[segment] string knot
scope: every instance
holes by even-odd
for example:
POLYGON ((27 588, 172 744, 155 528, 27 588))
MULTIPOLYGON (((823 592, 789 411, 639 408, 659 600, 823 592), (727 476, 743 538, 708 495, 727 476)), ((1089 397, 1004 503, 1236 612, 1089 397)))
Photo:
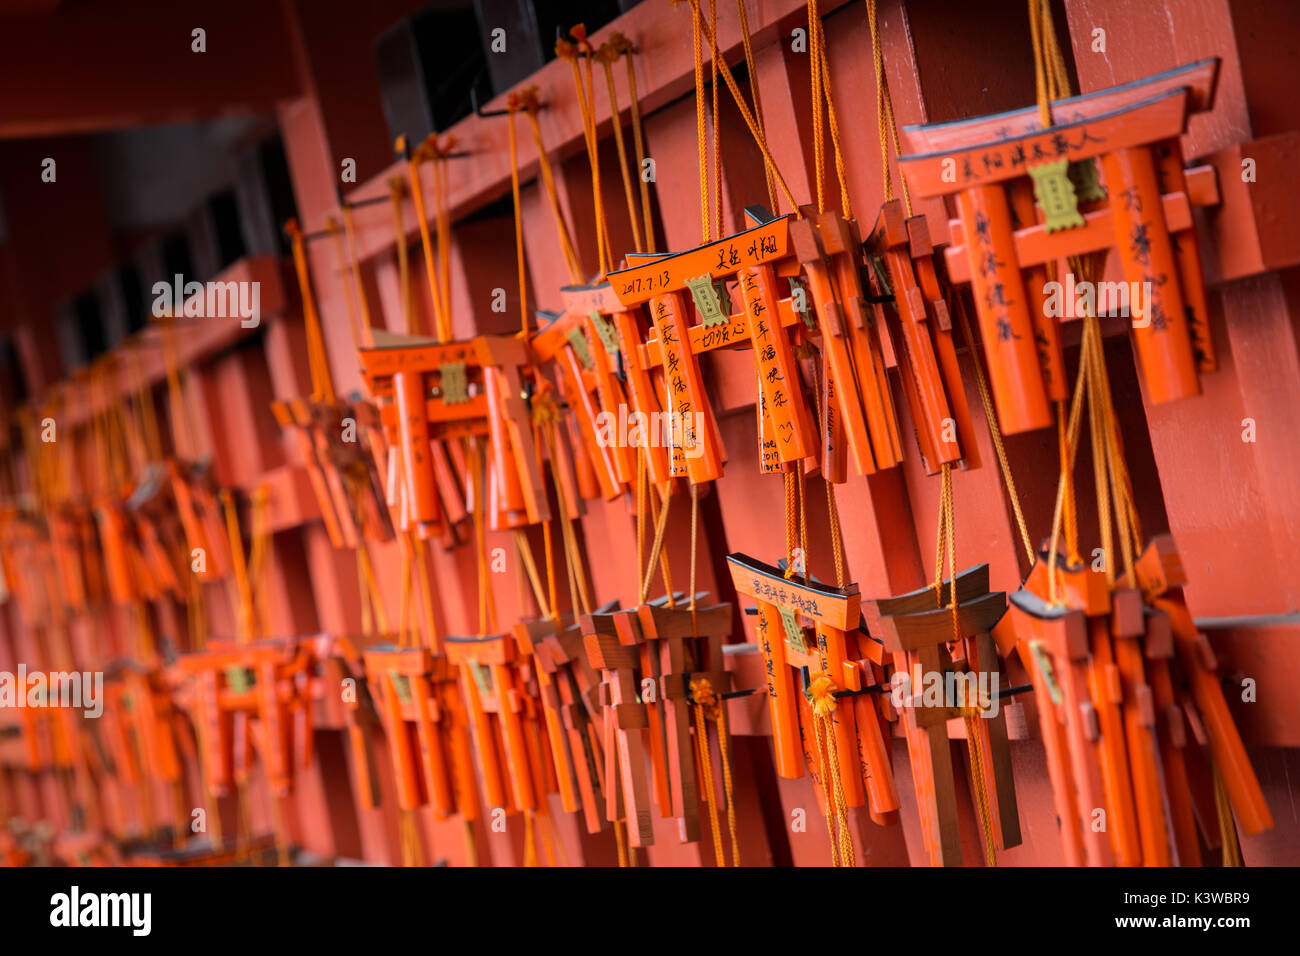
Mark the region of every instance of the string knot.
POLYGON ((551 383, 547 382, 540 382, 537 391, 531 396, 531 409, 533 422, 541 427, 559 421, 559 406, 555 400, 551 383))
POLYGON ((609 37, 605 45, 612 49, 616 54, 621 55, 625 53, 631 53, 635 51, 634 44, 625 35, 620 32, 615 31, 609 37))
POLYGON ((517 96, 520 108, 529 113, 536 113, 540 108, 540 99, 537 86, 533 85, 518 91, 517 96))
POLYGON ((622 54, 620 50, 616 49, 611 43, 607 41, 594 51, 593 58, 598 62, 611 65, 619 60, 622 54))
POLYGON ((706 717, 712 720, 716 720, 721 708, 721 699, 707 677, 696 677, 691 679, 689 687, 692 700, 704 710, 706 717))
POLYGON ((838 703, 834 695, 837 688, 834 682, 830 677, 823 674, 816 677, 810 682, 809 693, 813 703, 813 709, 815 717, 830 717, 838 703))
POLYGON ((447 135, 440 140, 435 137, 432 142, 431 147, 431 153, 434 158, 447 158, 454 151, 457 141, 454 136, 447 135))
POLYGON ((557 58, 571 62, 576 61, 579 51, 578 45, 562 38, 557 38, 555 47, 555 51, 557 58))
POLYGON ((588 34, 584 24, 577 24, 572 27, 569 32, 571 37, 575 40, 578 48, 583 52, 592 53, 592 48, 588 38, 588 34))

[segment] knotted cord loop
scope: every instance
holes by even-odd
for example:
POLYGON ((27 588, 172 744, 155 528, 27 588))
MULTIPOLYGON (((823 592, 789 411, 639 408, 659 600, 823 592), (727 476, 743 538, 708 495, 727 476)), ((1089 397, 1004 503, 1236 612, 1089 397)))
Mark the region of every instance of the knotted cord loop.
POLYGON ((827 827, 831 842, 832 866, 856 866, 855 853, 848 827, 848 811, 843 786, 838 750, 835 744, 833 715, 837 705, 835 682, 827 675, 819 674, 811 680, 808 689, 814 717, 815 740, 823 792, 825 798, 827 827))
POLYGON ((706 720, 716 723, 723 771, 723 781, 732 853, 732 866, 740 866, 740 853, 737 832, 732 770, 730 759, 725 709, 722 699, 707 677, 697 676, 689 680, 690 698, 694 705, 697 750, 704 780, 703 793, 708 804, 716 858, 719 866, 726 866, 721 837, 717 802, 714 796, 714 780, 711 754, 708 743, 706 720))

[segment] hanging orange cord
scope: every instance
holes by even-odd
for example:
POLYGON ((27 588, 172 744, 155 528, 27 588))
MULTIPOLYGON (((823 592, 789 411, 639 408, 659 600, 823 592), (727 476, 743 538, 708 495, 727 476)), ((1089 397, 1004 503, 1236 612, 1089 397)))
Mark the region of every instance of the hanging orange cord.
POLYGON ((510 94, 516 102, 518 111, 522 111, 528 119, 537 156, 544 192, 550 205, 558 236, 568 269, 570 282, 574 284, 581 284, 584 280, 584 273, 573 243, 567 223, 561 208, 552 170, 542 137, 538 114, 541 108, 536 87, 528 87, 510 94))
POLYGON ((599 275, 602 279, 611 269, 613 261, 600 182, 599 150, 594 113, 594 88, 592 64, 595 52, 588 41, 585 27, 580 24, 571 28, 570 33, 575 42, 558 39, 555 48, 557 56, 570 64, 580 116, 583 122, 585 143, 591 172, 594 218, 599 265, 599 275), (584 61, 586 74, 577 64, 580 59, 584 61))
POLYGON ((647 160, 644 144, 644 136, 633 59, 634 47, 622 34, 614 33, 609 42, 624 54, 627 68, 627 84, 629 93, 631 121, 635 154, 635 167, 638 174, 641 208, 643 219, 643 237, 647 251, 654 251, 655 242, 649 186, 650 178, 646 164, 647 160))
MULTIPOLYGON (((700 677, 691 679, 689 689, 695 715, 697 755, 704 786, 704 793, 708 795, 708 807, 716 857, 719 866, 725 866, 718 816, 717 802, 714 798, 714 779, 712 759, 708 743, 707 722, 713 722, 716 728, 722 764, 724 793, 732 852, 732 866, 740 866, 740 851, 737 833, 734 787, 725 703, 708 678, 700 677)), ((698 633, 696 590, 696 561, 698 546, 699 486, 691 485, 692 504, 690 543, 689 588, 693 633, 698 633)))
POLYGON ((449 340, 453 333, 450 290, 451 231, 450 218, 450 187, 447 162, 455 144, 454 138, 448 137, 440 143, 435 138, 432 151, 433 159, 432 166, 435 176, 436 221, 439 257, 439 285, 441 296, 441 308, 444 319, 444 341, 449 340))
POLYGON ((341 210, 354 289, 359 303, 362 335, 361 340, 366 343, 371 342, 372 321, 369 305, 362 279, 356 245, 354 223, 351 207, 344 201, 341 210))
POLYGON ((290 220, 286 225, 286 231, 290 238, 295 270, 302 299, 309 365, 313 387, 312 400, 332 402, 336 396, 320 319, 312 286, 305 248, 305 238, 296 220, 290 220))
MULTIPOLYGON (((350 274, 349 293, 346 297, 354 348, 362 348, 372 341, 371 318, 356 251, 351 207, 345 201, 341 207, 344 227, 341 235, 336 220, 331 216, 327 221, 327 229, 334 239, 339 274, 350 274), (356 326, 359 313, 360 327, 356 326), (354 307, 353 295, 358 302, 354 307)), ((377 583, 367 541, 361 536, 356 550, 363 633, 382 633, 388 633, 387 615, 377 583)), ((358 497, 365 482, 365 477, 348 472, 345 476, 350 492, 358 497)))
MULTIPOLYGON (((884 66, 882 44, 879 26, 876 0, 866 0, 870 36, 872 44, 877 94, 876 100, 883 183, 883 199, 887 202, 894 198, 892 173, 889 159, 891 145, 895 156, 899 154, 898 126, 894 111, 884 66)), ((908 217, 912 217, 912 206, 910 196, 905 178, 900 177, 900 189, 908 217)))
MULTIPOLYGON (((333 240, 338 264, 337 271, 340 276, 346 275, 351 271, 345 247, 343 235, 338 222, 333 216, 328 216, 326 228, 333 240)), ((349 326, 354 349, 362 348, 361 332, 358 325, 358 309, 353 300, 353 295, 359 286, 344 280, 345 290, 344 299, 348 314, 349 326)))
POLYGON ((819 674, 811 681, 808 690, 813 706, 815 741, 820 777, 825 800, 827 825, 832 847, 832 866, 856 867, 855 853, 849 827, 847 805, 837 747, 834 743, 834 714, 837 704, 834 681, 827 674, 819 674))
POLYGON ((234 602, 236 611, 236 638, 238 643, 246 643, 252 639, 252 613, 253 603, 246 559, 239 524, 239 519, 232 493, 229 489, 224 489, 219 493, 225 516, 234 572, 233 582, 236 593, 234 602))
MULTIPOLYGON (((713 56, 720 64, 719 72, 731 94, 742 117, 761 152, 765 162, 775 178, 785 200, 796 215, 800 215, 799 206, 771 154, 762 131, 745 101, 729 68, 722 64, 714 33, 703 21, 699 6, 699 0, 686 0, 693 14, 693 29, 697 29, 708 43, 713 56)), ((697 78, 697 88, 703 84, 697 78)))
MULTIPOLYGON (((724 221, 722 175, 721 168, 721 145, 720 140, 718 80, 719 66, 716 45, 710 60, 711 79, 710 86, 711 100, 712 164, 714 203, 714 236, 720 238, 725 234, 724 221)), ((709 22, 712 34, 716 35, 717 23, 716 0, 709 0, 709 22)))
MULTIPOLYGON (((451 340, 450 316, 443 313, 443 294, 439 286, 440 269, 436 261, 433 243, 430 232, 420 168, 436 146, 435 135, 410 153, 407 163, 409 185, 421 238, 427 277, 434 317, 435 334, 441 343, 451 340)), ((396 148, 399 153, 406 152, 407 144, 404 136, 398 138, 396 148)), ((438 188, 437 174, 435 170, 435 192, 438 188)))
MULTIPOLYGON (((736 0, 737 11, 747 72, 753 99, 753 115, 756 127, 760 135, 765 137, 760 88, 752 46, 745 0, 736 0)), ((772 168, 765 163, 764 168, 765 184, 770 208, 775 211, 777 207, 777 202, 772 168)))
POLYGON ((508 123, 509 163, 510 164, 517 267, 521 322, 521 337, 527 339, 529 331, 529 324, 526 265, 522 221, 515 114, 521 107, 519 99, 512 94, 507 103, 508 123))
POLYGON ((645 248, 641 225, 641 218, 637 194, 632 185, 614 79, 613 64, 626 53, 631 51, 631 44, 625 37, 616 33, 595 52, 595 57, 602 66, 606 81, 606 88, 615 139, 616 148, 634 246, 637 252, 643 252, 645 248))
POLYGON ((138 417, 141 423, 144 450, 147 462, 159 462, 162 458, 162 446, 157 416, 157 410, 151 385, 146 379, 138 350, 128 348, 126 352, 131 363, 131 377, 136 385, 134 391, 138 417))
POLYGON ((412 284, 410 278, 409 249, 406 240, 403 218, 403 198, 407 189, 405 181, 398 177, 394 177, 389 180, 390 199, 394 217, 395 246, 397 253, 399 277, 404 324, 404 332, 409 335, 418 334, 420 330, 414 308, 412 284))

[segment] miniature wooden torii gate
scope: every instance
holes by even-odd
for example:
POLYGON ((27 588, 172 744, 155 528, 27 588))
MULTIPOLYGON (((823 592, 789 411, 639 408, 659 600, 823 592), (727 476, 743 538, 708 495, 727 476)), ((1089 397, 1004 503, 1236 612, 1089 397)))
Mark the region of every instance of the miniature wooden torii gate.
POLYGON ((904 387, 915 416, 922 456, 929 471, 959 460, 978 467, 974 433, 952 341, 949 299, 942 287, 922 216, 904 222, 900 202, 886 204, 864 247, 890 281, 873 273, 874 296, 863 291, 859 245, 854 224, 832 213, 817 215, 806 209, 807 218, 773 217, 759 206, 747 208, 752 228, 680 254, 634 256, 632 266, 609 275, 615 293, 626 308, 648 303, 656 320, 645 342, 623 346, 627 364, 638 369, 663 368, 669 410, 682 414, 704 408, 708 425, 695 475, 718 473, 725 453, 711 444, 717 431, 698 382, 698 355, 714 349, 748 345, 755 351, 761 468, 768 473, 821 454, 820 466, 829 481, 845 481, 847 456, 864 476, 902 461, 902 441, 885 367, 893 354, 881 304, 892 297, 898 307, 906 349, 904 387), (815 321, 824 359, 821 404, 823 433, 819 437, 799 379, 796 346, 812 333, 815 321), (724 289, 734 279, 743 302, 741 312, 731 315, 724 289), (686 324, 688 291, 702 320, 698 325, 686 324), (814 309, 805 301, 798 272, 805 271, 814 309), (777 278, 791 280, 791 296, 778 297, 777 278))
POLYGON ((1066 861, 1094 865, 1196 865, 1202 861, 1197 818, 1209 846, 1221 838, 1210 824, 1214 817, 1211 775, 1188 733, 1208 747, 1243 830, 1254 836, 1274 823, 1218 681, 1213 651, 1189 615, 1179 589, 1187 580, 1170 536, 1155 537, 1134 565, 1134 577, 1112 591, 1103 573, 1057 559, 1058 597, 1052 602, 1047 555, 1041 555, 1022 589, 1011 597, 1014 635, 1035 683, 1066 861), (1098 807, 1108 814, 1103 831, 1093 825, 1098 807))
MULTIPOLYGON (((538 685, 538 694, 550 743, 550 751, 563 808, 567 812, 582 811, 588 833, 596 833, 605 829, 610 822, 604 807, 605 780, 602 741, 595 725, 599 712, 599 679, 587 662, 581 628, 577 621, 566 625, 553 620, 532 620, 516 623, 514 633, 521 653, 532 659, 538 685)), ((598 613, 608 613, 618 606, 603 607, 598 613)))
POLYGON ((256 741, 273 795, 281 798, 290 794, 295 766, 309 766, 312 758, 311 706, 307 684, 312 661, 308 646, 295 639, 276 638, 249 642, 211 641, 204 650, 181 654, 176 665, 192 681, 194 719, 200 732, 201 752, 208 789, 218 797, 246 775, 249 767, 249 745, 253 740, 252 720, 256 719, 259 732, 256 741))
POLYGON ((833 717, 835 749, 847 808, 867 806, 875 823, 894 823, 899 805, 875 693, 858 693, 880 682, 874 666, 882 665, 881 646, 860 629, 860 599, 856 583, 840 589, 797 577, 787 577, 782 570, 740 553, 727 558, 736 591, 757 602, 757 641, 765 660, 768 701, 778 775, 793 780, 810 773, 819 787, 828 816, 834 807, 827 781, 822 779, 819 756, 807 748, 815 737, 813 707, 809 694, 813 679, 824 674, 840 692, 854 692, 850 706, 837 707, 833 717), (810 645, 804 622, 815 629, 810 645))
POLYGON ((650 808, 650 786, 661 816, 676 818, 681 843, 699 841, 699 801, 716 801, 718 797, 700 786, 691 732, 692 680, 704 679, 719 696, 730 688, 730 676, 722 661, 722 641, 731 631, 731 605, 702 606, 700 599, 708 595, 696 595, 694 611, 680 594, 648 602, 635 609, 592 614, 582 617, 582 628, 588 662, 603 673, 599 690, 604 719, 602 746, 605 760, 606 814, 610 820, 627 820, 630 845, 647 846, 654 842, 650 808), (652 767, 649 787, 644 774, 647 753, 652 767))
MULTIPOLYGON (((997 649, 990 631, 1006 611, 1006 593, 988 591, 988 565, 981 565, 956 575, 957 623, 961 639, 955 642, 951 580, 903 595, 866 602, 864 609, 869 629, 880 636, 894 660, 896 680, 900 671, 907 677, 911 690, 904 698, 901 720, 906 735, 926 850, 933 865, 960 865, 962 858, 955 783, 947 721, 987 709, 988 701, 971 700, 971 684, 964 684, 964 699, 943 701, 938 707, 924 700, 923 683, 946 678, 954 670, 997 675, 997 649)), ((983 712, 967 723, 968 744, 972 752, 972 787, 977 807, 987 807, 994 845, 1001 850, 1021 843, 1005 715, 999 706, 991 717, 983 712)))
POLYGON ((616 296, 626 309, 647 305, 657 337, 646 340, 643 359, 624 341, 624 354, 638 370, 662 366, 664 406, 682 430, 683 462, 674 448, 673 474, 685 473, 693 485, 720 477, 725 455, 700 372, 698 356, 703 352, 748 342, 754 351, 759 400, 760 449, 773 448, 772 458, 765 449, 762 463, 767 471, 817 455, 817 432, 804 395, 791 339, 785 329, 799 321, 790 299, 780 299, 776 290, 777 264, 784 259, 791 275, 798 267, 788 252, 789 218, 765 218, 752 228, 681 253, 635 257, 638 264, 610 273, 609 280, 616 296), (733 278, 739 283, 744 313, 734 318, 718 287, 733 278), (691 326, 688 295, 702 321, 691 326), (703 432, 695 434, 696 414, 703 415, 703 432))
POLYGON ((458 454, 456 439, 471 436, 488 437, 492 480, 489 485, 490 513, 493 528, 513 527, 547 519, 549 513, 524 394, 523 370, 530 362, 527 345, 513 336, 480 336, 466 342, 440 343, 432 339, 374 331, 375 346, 359 350, 363 377, 380 406, 381 419, 390 445, 401 450, 402 527, 418 526, 422 538, 444 534, 449 507, 464 507, 458 492, 445 490, 454 481, 446 454, 458 454))
MULTIPOLYGON (((924 197, 955 195, 960 216, 949 224, 953 241, 945 255, 952 280, 972 283, 996 407, 1005 432, 1015 433, 1047 426, 1052 420, 1042 368, 1060 366, 1051 334, 1043 338, 1043 268, 1053 261, 1116 248, 1128 288, 1144 290, 1145 302, 1131 332, 1148 395, 1155 404, 1200 393, 1198 372, 1214 368, 1203 284, 1190 207, 1219 201, 1212 167, 1183 170, 1178 137, 1185 131, 1188 114, 1211 108, 1219 60, 1209 59, 1136 82, 1052 103, 1053 127, 1042 129, 1035 109, 953 123, 905 128, 905 138, 915 154, 901 157, 901 167, 914 191, 924 197), (1044 221, 1031 217, 1030 178, 1044 221), (1094 161, 1100 162, 1107 192, 1097 188, 1094 161)), ((1060 392, 1061 376, 1052 374, 1050 383, 1060 392)))
MULTIPOLYGON (((576 430, 575 457, 587 460, 577 468, 580 476, 590 467, 598 480, 600 492, 606 499, 616 498, 634 486, 636 479, 636 451, 618 442, 601 440, 601 416, 612 416, 615 421, 628 400, 617 374, 617 347, 601 336, 609 334, 600 315, 585 307, 592 289, 588 287, 567 287, 560 290, 567 306, 562 314, 538 313, 549 320, 530 339, 532 351, 539 364, 555 362, 559 373, 562 391, 572 413, 576 430)), ((576 503, 577 495, 570 495, 567 499, 576 503)))
POLYGON ((448 660, 458 665, 489 805, 508 811, 534 812, 543 807, 547 794, 556 791, 558 783, 549 751, 549 738, 544 738, 538 725, 538 710, 535 695, 528 682, 527 661, 520 648, 515 631, 505 633, 471 637, 444 637, 448 660))

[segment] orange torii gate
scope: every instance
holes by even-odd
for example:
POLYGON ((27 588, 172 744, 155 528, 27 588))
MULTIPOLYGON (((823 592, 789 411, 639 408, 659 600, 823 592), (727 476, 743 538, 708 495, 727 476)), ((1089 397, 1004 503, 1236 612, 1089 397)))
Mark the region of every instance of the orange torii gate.
POLYGON ((488 804, 509 813, 538 811, 549 793, 557 789, 555 769, 547 749, 549 742, 540 732, 536 700, 525 670, 526 661, 513 632, 466 637, 450 636, 443 639, 447 657, 459 671, 488 804))
POLYGON ((247 774, 250 764, 249 746, 254 742, 253 720, 259 728, 255 741, 273 794, 279 798, 289 795, 296 766, 307 767, 312 759, 311 703, 308 679, 313 663, 309 645, 294 638, 274 638, 249 642, 211 641, 204 650, 180 654, 175 667, 192 682, 192 716, 199 732, 200 752, 208 788, 213 795, 222 796, 247 774))
POLYGON ((814 678, 825 674, 837 689, 837 696, 849 691, 851 706, 836 708, 833 723, 835 748, 847 808, 867 806, 875 823, 895 823, 899 805, 888 754, 884 721, 874 693, 866 692, 883 682, 883 646, 861 629, 861 601, 856 583, 840 589, 798 576, 786 578, 783 570, 739 553, 726 557, 736 591, 753 599, 757 606, 757 641, 766 666, 768 703, 778 775, 795 780, 810 772, 818 786, 828 815, 834 806, 827 782, 821 778, 819 757, 807 749, 815 737, 813 704, 809 691, 814 678), (813 627, 812 642, 806 628, 813 627))
POLYGON ((411 811, 428 802, 440 819, 457 812, 467 821, 478 820, 480 809, 467 720, 458 687, 456 669, 445 656, 423 647, 398 647, 391 644, 379 644, 365 649, 363 656, 368 682, 384 727, 396 779, 398 804, 403 811, 411 811))
MULTIPOLYGON (((566 625, 553 620, 529 620, 516 623, 514 633, 520 652, 532 661, 556 779, 564 810, 570 812, 582 811, 587 831, 592 834, 604 830, 609 822, 603 806, 606 783, 602 742, 595 725, 599 712, 599 678, 587 662, 581 626, 575 621, 566 625)), ((616 604, 601 608, 598 613, 607 613, 618 608, 616 604)))
POLYGON ((818 454, 817 432, 802 388, 792 338, 786 329, 801 322, 790 297, 778 297, 777 275, 794 276, 799 266, 789 252, 789 217, 773 217, 750 209, 758 223, 747 230, 678 254, 630 256, 636 264, 610 274, 609 281, 623 307, 648 306, 655 335, 635 344, 623 341, 628 364, 639 370, 662 367, 662 405, 681 434, 670 461, 673 475, 685 474, 694 485, 720 477, 726 456, 701 376, 698 356, 707 350, 749 344, 754 352, 758 391, 761 467, 771 472, 818 454), (735 279, 744 305, 741 314, 731 315, 725 282, 735 279), (688 297, 692 300, 701 323, 690 325, 688 297), (695 416, 702 415, 703 430, 696 434, 695 416), (634 347, 644 345, 644 357, 634 347))
MULTIPOLYGON (((900 719, 908 746, 924 844, 932 865, 960 865, 962 858, 954 772, 947 721, 989 709, 989 702, 971 699, 976 688, 953 681, 953 688, 963 687, 958 700, 945 699, 937 705, 926 700, 925 684, 967 672, 998 674, 997 648, 990 632, 1007 610, 1005 592, 989 592, 988 565, 980 565, 955 575, 956 623, 952 606, 953 579, 906 594, 865 602, 865 614, 870 630, 879 635, 894 661, 896 687, 900 672, 907 678, 900 719)), ((1000 707, 991 716, 982 712, 966 724, 973 765, 983 770, 971 780, 976 806, 987 806, 991 843, 1000 850, 1020 844, 1021 839, 1005 716, 1000 707)))
POLYGON ((652 791, 661 817, 676 819, 681 843, 700 840, 698 802, 718 799, 699 783, 691 729, 692 679, 706 679, 714 692, 722 696, 730 687, 730 676, 723 663, 721 646, 731 626, 731 605, 703 605, 698 594, 694 612, 681 594, 648 602, 632 610, 608 610, 581 617, 587 660, 603 673, 598 695, 602 710, 606 817, 612 821, 626 819, 631 846, 648 846, 654 842, 650 805, 652 791), (647 758, 652 773, 646 778, 647 758))
POLYGON ((1132 579, 1111 591, 1102 572, 1056 560, 1060 595, 1052 602, 1048 556, 1042 554, 1021 590, 1011 597, 1013 634, 1034 681, 1067 863, 1097 865, 1199 865, 1202 860, 1197 821, 1209 846, 1226 837, 1216 832, 1212 774, 1216 769, 1243 829, 1252 836, 1272 827, 1272 817, 1224 697, 1213 650, 1192 619, 1180 592, 1187 579, 1171 537, 1164 534, 1153 539, 1135 564, 1132 579), (1092 824, 1097 807, 1106 809, 1108 825, 1100 833, 1092 824), (1193 743, 1207 747, 1214 763, 1212 770, 1193 743))
MULTIPOLYGON (((380 416, 391 447, 399 449, 400 467, 406 480, 401 483, 401 527, 417 526, 422 537, 440 536, 446 531, 448 518, 464 510, 464 499, 456 487, 449 457, 461 457, 459 438, 487 438, 491 479, 489 486, 490 517, 494 528, 515 527, 545 520, 549 513, 524 392, 524 370, 530 363, 527 344, 512 336, 480 336, 464 342, 440 343, 432 339, 374 331, 375 346, 359 349, 363 378, 380 407, 380 416)), ((400 503, 393 498, 397 482, 389 480, 390 506, 400 503)), ((390 480, 395 476, 396 461, 390 463, 390 480)))
POLYGON ((1198 372, 1215 368, 1190 207, 1219 201, 1212 167, 1183 170, 1179 140, 1190 114, 1211 108, 1219 60, 1208 59, 1130 84, 1052 103, 1053 127, 1042 129, 1036 108, 953 123, 905 128, 905 138, 915 153, 901 158, 901 166, 913 190, 922 197, 955 195, 960 216, 949 224, 953 242, 945 254, 952 281, 972 283, 996 406, 1005 432, 1016 433, 1050 425, 1049 397, 1063 397, 1057 339, 1044 331, 1044 297, 1035 286, 1044 279, 1043 268, 1056 260, 1116 249, 1128 288, 1150 290, 1132 334, 1148 395, 1155 404, 1200 393, 1198 372), (1094 162, 1099 162, 1107 191, 1098 188, 1094 162), (1032 216, 1031 179, 1042 220, 1032 216))
MULTIPOLYGON (((546 321, 530 339, 531 350, 539 365, 554 362, 560 379, 562 393, 572 413, 574 449, 580 488, 588 473, 595 473, 600 493, 607 499, 616 498, 634 486, 636 479, 635 450, 617 442, 601 441, 601 416, 618 416, 620 407, 628 403, 623 386, 617 375, 617 346, 607 341, 604 320, 587 307, 592 287, 565 287, 560 290, 567 308, 560 314, 539 312, 539 317, 546 321)), ((576 506, 579 495, 566 488, 566 500, 576 506)), ((567 479, 567 472, 553 462, 557 479, 567 479)))

